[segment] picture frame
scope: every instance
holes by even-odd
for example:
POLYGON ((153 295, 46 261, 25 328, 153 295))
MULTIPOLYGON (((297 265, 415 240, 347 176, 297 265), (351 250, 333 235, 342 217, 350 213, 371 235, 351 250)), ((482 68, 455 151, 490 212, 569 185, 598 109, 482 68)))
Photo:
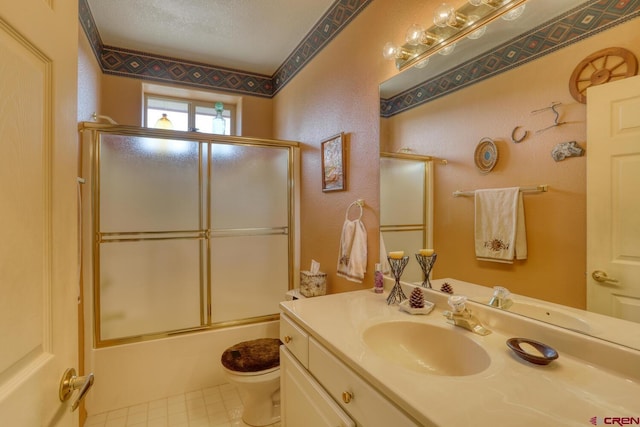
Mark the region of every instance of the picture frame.
POLYGON ((322 141, 321 146, 322 174, 322 192, 343 191, 346 189, 346 177, 345 154, 344 133, 340 133, 322 141))

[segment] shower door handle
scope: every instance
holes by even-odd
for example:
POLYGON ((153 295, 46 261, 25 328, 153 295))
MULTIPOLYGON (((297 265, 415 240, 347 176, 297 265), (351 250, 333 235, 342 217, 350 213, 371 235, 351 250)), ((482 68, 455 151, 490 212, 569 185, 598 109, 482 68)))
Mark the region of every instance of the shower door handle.
POLYGON ((75 389, 81 390, 71 406, 71 411, 75 411, 94 383, 94 375, 91 373, 85 376, 77 376, 75 369, 69 368, 64 373, 60 383, 59 392, 59 397, 61 402, 68 400, 75 389))

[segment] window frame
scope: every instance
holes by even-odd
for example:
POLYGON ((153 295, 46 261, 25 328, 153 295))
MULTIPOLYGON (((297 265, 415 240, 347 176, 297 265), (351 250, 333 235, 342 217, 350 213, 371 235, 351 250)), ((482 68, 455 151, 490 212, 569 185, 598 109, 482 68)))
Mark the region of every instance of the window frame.
MULTIPOLYGON (((188 126, 187 125, 188 131, 200 131, 195 127, 196 117, 196 111, 197 107, 214 108, 216 102, 222 102, 224 106, 223 116, 228 112, 230 135, 235 135, 236 121, 236 104, 220 101, 212 101, 188 98, 150 93, 144 92, 144 98, 143 121, 143 126, 149 128, 154 128, 154 126, 148 122, 149 99, 182 103, 187 104, 188 126)), ((203 132, 202 133, 212 134, 214 133, 203 132)))

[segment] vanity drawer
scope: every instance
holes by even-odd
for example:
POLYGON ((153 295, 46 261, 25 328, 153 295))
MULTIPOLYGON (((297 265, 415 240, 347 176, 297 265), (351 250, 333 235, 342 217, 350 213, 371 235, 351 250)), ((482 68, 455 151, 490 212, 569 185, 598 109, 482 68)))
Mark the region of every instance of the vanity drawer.
POLYGON ((309 338, 307 333, 284 314, 281 314, 280 319, 280 339, 288 350, 292 353, 305 368, 308 368, 308 346, 309 338))
POLYGON ((411 419, 399 409, 332 354, 313 338, 309 338, 309 371, 345 411, 352 417, 357 420, 358 425, 367 426, 415 427, 420 425, 411 419))

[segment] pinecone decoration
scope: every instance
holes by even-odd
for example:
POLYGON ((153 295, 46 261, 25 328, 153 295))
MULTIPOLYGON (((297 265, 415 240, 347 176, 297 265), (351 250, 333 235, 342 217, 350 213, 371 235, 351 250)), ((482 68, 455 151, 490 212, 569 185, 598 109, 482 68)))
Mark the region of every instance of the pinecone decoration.
POLYGON ((424 298, 422 290, 417 287, 411 292, 410 297, 410 301, 409 303, 411 308, 423 308, 424 306, 424 298))
POLYGON ((452 286, 446 282, 441 286, 440 290, 445 293, 452 294, 454 293, 453 290, 452 286))

